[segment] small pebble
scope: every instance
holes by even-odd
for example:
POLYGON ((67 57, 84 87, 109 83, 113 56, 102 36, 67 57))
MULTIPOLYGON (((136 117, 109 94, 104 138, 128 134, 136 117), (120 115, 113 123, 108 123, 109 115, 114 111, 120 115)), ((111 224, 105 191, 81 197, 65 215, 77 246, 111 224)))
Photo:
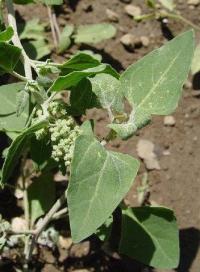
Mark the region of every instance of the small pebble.
POLYGON ((110 9, 106 9, 106 14, 109 20, 113 22, 118 22, 119 20, 119 15, 115 12, 110 9))
POLYGON ((133 17, 140 16, 141 14, 141 8, 137 6, 133 5, 126 5, 125 7, 125 11, 128 15, 133 17))
POLYGON ((72 246, 72 242, 73 243, 71 238, 65 237, 64 237, 60 235, 59 238, 58 243, 59 241, 59 245, 60 245, 62 249, 66 249, 66 250, 70 248, 72 246))
POLYGON ((141 45, 141 40, 133 35, 133 34, 128 33, 121 37, 120 41, 125 47, 127 49, 131 51, 132 51, 136 48, 134 47, 137 47, 141 45))
POLYGON ((164 125, 167 126, 174 126, 176 122, 175 118, 172 116, 165 116, 164 119, 164 125))
POLYGON ((200 0, 188 0, 187 3, 187 4, 192 6, 196 6, 200 4, 200 0))
POLYGON ((150 43, 149 38, 146 36, 141 36, 141 38, 140 38, 143 46, 146 47, 148 47, 150 43))

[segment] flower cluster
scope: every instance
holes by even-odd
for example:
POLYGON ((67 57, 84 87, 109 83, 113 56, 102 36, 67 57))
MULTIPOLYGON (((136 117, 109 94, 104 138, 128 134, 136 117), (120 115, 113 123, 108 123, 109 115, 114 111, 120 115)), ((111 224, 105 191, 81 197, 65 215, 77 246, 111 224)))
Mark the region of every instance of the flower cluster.
POLYGON ((80 132, 79 127, 75 125, 74 121, 71 117, 67 116, 69 117, 65 119, 58 119, 50 128, 51 140, 53 149, 52 153, 52 157, 58 162, 62 162, 62 160, 64 160, 65 166, 70 166, 73 155, 75 141, 80 132))
MULTIPOLYGON (((49 118, 49 127, 41 129, 35 133, 38 140, 42 138, 49 133, 51 141, 52 147, 52 158, 56 161, 60 163, 64 163, 66 167, 70 166, 73 155, 75 141, 78 136, 80 132, 79 126, 77 126, 73 118, 67 114, 66 108, 66 104, 61 101, 57 100, 53 101, 49 104, 48 110, 49 118)), ((39 119, 42 115, 42 110, 38 110, 36 114, 39 119)))

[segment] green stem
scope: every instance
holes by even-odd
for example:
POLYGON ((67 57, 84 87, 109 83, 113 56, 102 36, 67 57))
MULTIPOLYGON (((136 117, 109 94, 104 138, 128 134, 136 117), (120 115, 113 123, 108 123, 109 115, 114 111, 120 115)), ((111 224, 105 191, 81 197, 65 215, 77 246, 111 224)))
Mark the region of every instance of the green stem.
POLYGON ((34 107, 31 113, 27 122, 26 127, 27 129, 31 124, 32 120, 36 112, 36 107, 34 107))
MULTIPOLYGON (((66 191, 55 203, 49 211, 45 216, 42 221, 38 227, 35 231, 34 235, 31 240, 29 244, 28 250, 26 252, 26 258, 27 262, 29 262, 31 258, 34 247, 39 237, 42 232, 47 226, 52 219, 58 211, 67 200, 66 195, 66 191)), ((65 213, 65 210, 61 210, 64 211, 65 213)))
POLYGON ((12 71, 11 74, 12 75, 17 78, 21 80, 22 81, 23 81, 27 82, 27 78, 21 75, 14 71, 12 71))
POLYGON ((137 16, 134 16, 134 20, 137 21, 141 21, 155 18, 155 13, 153 12, 154 13, 150 13, 137 16))
POLYGON ((26 53, 22 45, 18 35, 17 26, 15 15, 15 13, 13 5, 13 1, 11 0, 5 0, 6 5, 8 13, 8 22, 11 27, 12 25, 13 31, 14 29, 14 34, 12 38, 12 41, 14 45, 20 48, 21 48, 24 61, 24 66, 25 74, 27 78, 27 79, 32 80, 32 75, 31 64, 29 60, 29 58, 26 53))

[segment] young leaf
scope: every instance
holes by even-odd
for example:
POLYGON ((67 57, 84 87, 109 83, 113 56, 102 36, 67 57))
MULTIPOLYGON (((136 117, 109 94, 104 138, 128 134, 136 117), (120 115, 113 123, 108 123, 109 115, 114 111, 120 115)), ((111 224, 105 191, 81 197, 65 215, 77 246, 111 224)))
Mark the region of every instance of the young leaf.
POLYGON ((71 36, 74 30, 74 25, 66 25, 62 31, 61 33, 59 42, 58 47, 58 53, 62 53, 63 52, 67 49, 68 49, 71 44, 71 36))
POLYGON ((123 93, 120 87, 120 81, 111 75, 102 73, 103 74, 98 74, 94 77, 89 79, 92 85, 92 90, 96 95, 102 107, 112 113, 113 111, 118 112, 123 112, 124 105, 123 104, 123 93))
POLYGON ((55 200, 55 183, 53 179, 53 177, 51 173, 49 173, 44 175, 44 174, 39 177, 34 179, 32 184, 28 187, 28 195, 29 211, 31 219, 31 225, 33 225, 36 220, 41 216, 45 214, 51 207, 54 204, 55 200))
POLYGON ((94 107, 99 108, 100 104, 99 106, 98 100, 94 92, 92 92, 92 88, 91 84, 89 80, 85 78, 80 81, 76 87, 72 88, 70 95, 70 104, 71 106, 69 110, 72 115, 74 116, 78 116, 84 114, 85 114, 86 110, 94 107))
POLYGON ((155 50, 131 66, 122 74, 120 79, 123 92, 124 90, 124 95, 129 101, 133 108, 132 116, 133 126, 135 129, 140 128, 146 124, 151 119, 151 115, 155 114, 160 115, 167 115, 172 113, 176 108, 181 95, 182 87, 187 77, 190 67, 194 49, 194 42, 193 31, 188 31, 177 37, 159 49, 155 50))
POLYGON ((37 123, 30 127, 25 130, 15 138, 8 150, 8 152, 2 169, 1 186, 3 186, 7 181, 10 176, 11 176, 13 168, 14 168, 28 140, 33 136, 34 132, 35 132, 44 127, 47 123, 48 122, 44 120, 37 123))
POLYGON ((199 72, 200 70, 200 43, 196 48, 195 50, 193 59, 191 69, 193 75, 199 72))
POLYGON ((105 64, 98 65, 98 66, 79 71, 75 71, 70 73, 65 76, 62 76, 58 77, 51 87, 50 90, 51 91, 56 91, 56 92, 71 88, 75 86, 83 79, 88 77, 93 76, 99 73, 107 73, 112 75, 117 78, 118 77, 118 73, 109 65, 105 64))
POLYGON ((94 233, 104 223, 121 201, 130 188, 133 182, 139 167, 139 162, 135 159, 127 155, 109 151, 106 151, 102 145, 92 136, 82 135, 76 139, 74 154, 71 167, 71 174, 69 186, 67 194, 68 200, 69 214, 72 237, 74 242, 79 242, 94 233))
POLYGON ((17 101, 16 105, 17 103, 16 113, 17 117, 19 117, 25 109, 26 108, 28 103, 29 103, 29 93, 25 90, 24 89, 22 90, 21 91, 17 93, 17 101))
POLYGON ((14 69, 16 65, 19 60, 21 53, 21 49, 12 45, 9 44, 5 42, 0 42, 0 69, 2 69, 6 72, 12 72, 14 69))
POLYGON ((76 54, 70 59, 66 62, 60 65, 58 65, 58 68, 62 70, 62 73, 64 69, 70 70, 84 70, 90 68, 96 67, 96 66, 100 65, 100 61, 95 58, 95 57, 90 54, 81 52, 79 52, 76 54))
POLYGON ((110 24, 103 23, 101 24, 83 25, 82 25, 77 28, 77 32, 74 36, 75 40, 75 43, 97 43, 110 38, 114 37, 116 34, 116 28, 110 24))
POLYGON ((159 1, 163 6, 165 8, 169 10, 169 11, 173 11, 174 10, 176 5, 175 6, 174 0, 159 0, 159 1))
POLYGON ((18 93, 19 92, 23 90, 25 86, 25 82, 21 82, 17 83, 14 83, 0 86, 0 130, 15 131, 21 131, 24 127, 27 121, 29 112, 29 104, 26 105, 22 114, 18 118, 16 115, 16 97, 18 93))
POLYGON ((10 41, 14 33, 13 29, 10 25, 7 29, 1 32, 0 33, 0 42, 3 42, 10 41))
POLYGON ((177 225, 176 220, 172 211, 168 209, 161 207, 139 207, 137 208, 128 209, 123 211, 122 226, 122 233, 119 250, 120 250, 120 253, 127 255, 143 263, 157 268, 168 269, 175 268, 178 266, 179 258, 179 238, 177 225))

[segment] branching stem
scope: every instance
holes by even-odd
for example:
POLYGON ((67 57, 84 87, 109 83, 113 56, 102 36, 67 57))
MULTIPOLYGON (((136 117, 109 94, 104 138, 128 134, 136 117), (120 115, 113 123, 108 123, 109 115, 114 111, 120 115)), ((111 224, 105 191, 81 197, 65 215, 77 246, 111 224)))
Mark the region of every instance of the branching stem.
POLYGON ((11 0, 5 0, 8 13, 8 20, 10 27, 11 25, 14 31, 14 34, 12 40, 13 44, 18 47, 21 48, 24 62, 24 68, 26 77, 28 80, 32 80, 32 75, 31 64, 29 60, 29 58, 26 53, 22 45, 18 35, 17 26, 16 22, 15 13, 13 5, 13 1, 11 0))
MULTIPOLYGON (((27 262, 30 261, 34 247, 39 237, 42 232, 53 218, 55 217, 57 212, 63 205, 66 201, 66 193, 64 193, 55 203, 50 210, 43 219, 39 226, 38 227, 34 232, 34 234, 30 240, 28 249, 26 253, 26 258, 27 262)), ((66 213, 66 210, 63 209, 65 213, 66 213)), ((60 213, 62 211, 61 209, 60 213)))

